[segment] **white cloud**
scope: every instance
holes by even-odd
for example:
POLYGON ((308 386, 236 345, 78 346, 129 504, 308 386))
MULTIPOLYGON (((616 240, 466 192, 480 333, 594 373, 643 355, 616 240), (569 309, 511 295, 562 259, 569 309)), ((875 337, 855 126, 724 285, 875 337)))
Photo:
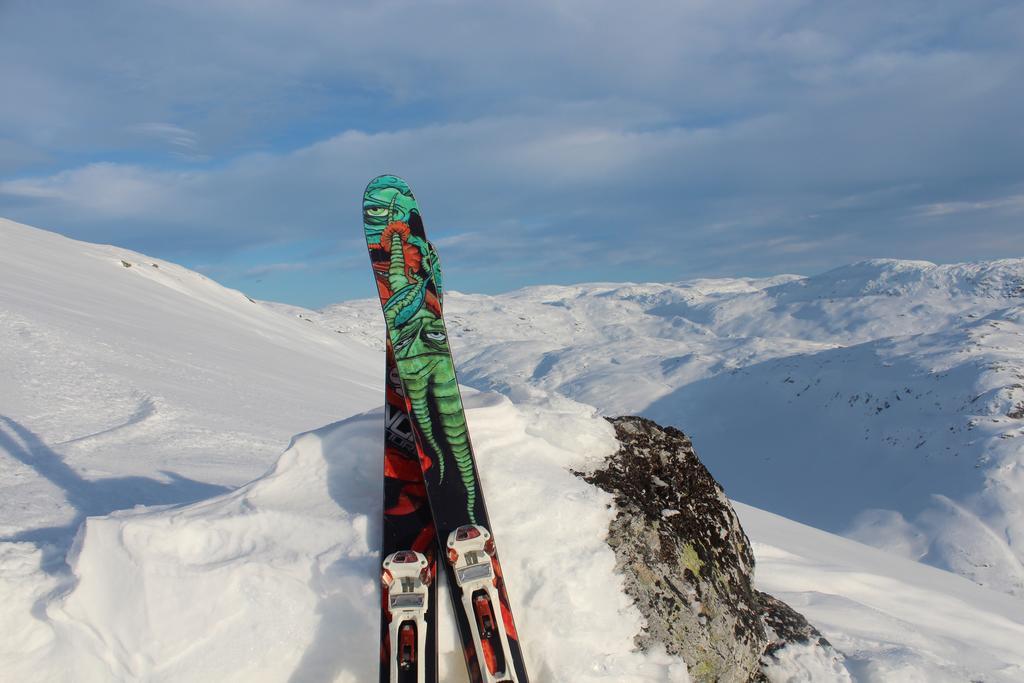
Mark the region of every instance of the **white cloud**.
POLYGON ((208 161, 210 157, 202 152, 198 132, 167 122, 147 122, 128 126, 129 131, 145 137, 159 140, 165 143, 176 157, 192 161, 208 161))
POLYGON ((174 197, 186 189, 190 181, 189 174, 160 172, 138 166, 107 163, 94 163, 79 168, 59 172, 50 176, 20 179, 0 182, 0 195, 39 201, 49 207, 55 219, 62 215, 66 221, 76 214, 92 215, 95 219, 122 218, 155 218, 168 210, 174 203, 174 197))
POLYGON ((405 174, 416 188, 434 236, 481 235, 452 241, 452 249, 554 250, 545 263, 562 263, 659 261, 704 274, 725 266, 753 271, 800 270, 802 263, 839 262, 927 243, 934 250, 916 255, 940 260, 955 252, 934 217, 987 210, 983 246, 1011 228, 1011 207, 962 198, 1011 196, 1024 180, 1019 160, 1024 154, 1024 95, 1015 87, 1024 52, 1012 29, 1020 9, 946 2, 822 4, 801 0, 734 4, 698 2, 635 4, 581 2, 451 3, 288 3, 207 2, 95 3, 89 8, 22 5, 0 21, 0 77, 13 94, 0 111, 0 135, 53 160, 46 173, 24 171, 0 182, 0 211, 25 222, 60 227, 80 237, 208 250, 209 254, 285 240, 345 238, 358 222, 358 198, 368 177, 384 171, 405 174))
POLYGON ((1024 212, 1024 194, 1016 194, 1010 196, 980 201, 954 201, 930 203, 919 207, 920 214, 927 216, 944 216, 962 213, 996 211, 1017 214, 1024 212))

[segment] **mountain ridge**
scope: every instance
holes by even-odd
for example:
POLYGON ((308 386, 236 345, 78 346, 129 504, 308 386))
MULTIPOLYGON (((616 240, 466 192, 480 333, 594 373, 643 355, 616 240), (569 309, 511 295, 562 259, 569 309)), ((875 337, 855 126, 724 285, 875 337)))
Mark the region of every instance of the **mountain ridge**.
MULTIPOLYGON (((924 261, 873 258, 808 277, 705 279, 668 283, 607 283, 530 287, 499 295, 448 293, 449 332, 464 383, 515 395, 535 389, 559 393, 597 407, 605 415, 636 413, 690 432, 710 469, 733 496, 767 510, 943 567, 1005 592, 1024 596, 1024 516, 1014 503, 1024 492, 1013 473, 1024 461, 1024 369, 1024 258, 940 265, 924 261)), ((372 300, 343 302, 305 315, 372 345, 376 343, 363 322, 373 320, 372 300)))

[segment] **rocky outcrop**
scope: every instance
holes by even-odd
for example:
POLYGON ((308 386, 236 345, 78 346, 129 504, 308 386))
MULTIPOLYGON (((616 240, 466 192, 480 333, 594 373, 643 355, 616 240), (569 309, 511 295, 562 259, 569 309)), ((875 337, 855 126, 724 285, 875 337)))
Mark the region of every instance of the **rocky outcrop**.
POLYGON ((640 417, 612 418, 620 446, 600 470, 579 476, 614 495, 617 514, 609 529, 608 543, 616 553, 618 567, 626 578, 626 589, 646 619, 646 628, 636 637, 637 646, 645 650, 658 644, 686 661, 693 681, 738 681, 765 680, 763 669, 777 659, 779 651, 790 645, 825 647, 833 655, 825 640, 791 607, 753 588, 754 560, 749 541, 722 489, 699 460, 689 439, 680 431, 640 417))

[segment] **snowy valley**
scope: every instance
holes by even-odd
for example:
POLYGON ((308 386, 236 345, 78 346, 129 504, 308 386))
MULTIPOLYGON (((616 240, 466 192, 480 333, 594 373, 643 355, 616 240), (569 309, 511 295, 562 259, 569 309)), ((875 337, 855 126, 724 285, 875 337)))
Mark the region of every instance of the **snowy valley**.
MULTIPOLYGON (((448 294, 445 311, 467 397, 468 415, 530 664, 539 681, 686 681, 686 666, 663 651, 634 649, 644 619, 624 593, 606 537, 610 497, 569 472, 593 468, 616 447, 612 430, 600 416, 638 413, 684 430, 732 499, 755 550, 757 586, 802 611, 844 656, 838 669, 812 661, 787 661, 774 668, 775 680, 1015 681, 1024 678, 1024 515, 1018 503, 1024 493, 1024 260, 957 266, 898 261, 869 261, 818 276, 531 288, 498 296, 448 294)), ((378 302, 346 302, 319 312, 255 301, 184 268, 118 247, 91 245, 0 219, 0 626, 0 678, 22 681, 188 680, 361 681, 375 679, 383 359, 378 302)), ((449 619, 441 617, 442 680, 464 677, 449 619)))
MULTIPOLYGON (((601 284, 534 287, 496 296, 449 294, 447 304, 450 331, 464 384, 528 397, 534 389, 555 392, 594 406, 604 415, 640 414, 689 433, 707 466, 734 499, 955 572, 995 590, 1024 596, 1024 474, 1024 259, 936 267, 928 262, 879 260, 855 264, 812 277, 705 280, 668 284, 601 284)), ((342 303, 318 313, 297 312, 374 346, 375 300, 342 303)))

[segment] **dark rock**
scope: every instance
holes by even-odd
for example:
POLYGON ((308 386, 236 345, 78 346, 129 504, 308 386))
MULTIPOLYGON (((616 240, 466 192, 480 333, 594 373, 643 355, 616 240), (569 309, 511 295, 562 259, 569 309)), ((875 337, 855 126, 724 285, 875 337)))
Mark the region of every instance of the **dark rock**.
POLYGON ((828 680, 846 681, 851 680, 843 664, 843 657, 834 650, 828 640, 801 614, 784 602, 766 593, 758 591, 762 616, 770 641, 761 657, 760 668, 752 673, 748 683, 766 683, 781 677, 768 675, 773 672, 773 668, 794 667, 793 663, 802 661, 813 666, 813 670, 807 672, 806 680, 825 680, 823 676, 828 675, 828 680))
POLYGON ((614 495, 617 514, 610 527, 608 543, 616 553, 617 566, 624 576, 626 589, 646 619, 645 629, 636 636, 636 645, 644 651, 661 643, 669 653, 685 659, 693 681, 763 681, 762 666, 770 666, 776 653, 791 643, 828 645, 825 640, 795 609, 753 588, 754 560, 750 544, 724 491, 699 460, 689 439, 680 431, 640 417, 611 418, 621 447, 606 460, 604 468, 589 474, 576 473, 587 481, 614 495))
POLYGON ((764 592, 757 591, 761 606, 762 616, 765 624, 774 633, 774 637, 765 652, 777 651, 787 643, 813 643, 825 646, 830 644, 815 627, 808 622, 806 618, 786 603, 764 592))

